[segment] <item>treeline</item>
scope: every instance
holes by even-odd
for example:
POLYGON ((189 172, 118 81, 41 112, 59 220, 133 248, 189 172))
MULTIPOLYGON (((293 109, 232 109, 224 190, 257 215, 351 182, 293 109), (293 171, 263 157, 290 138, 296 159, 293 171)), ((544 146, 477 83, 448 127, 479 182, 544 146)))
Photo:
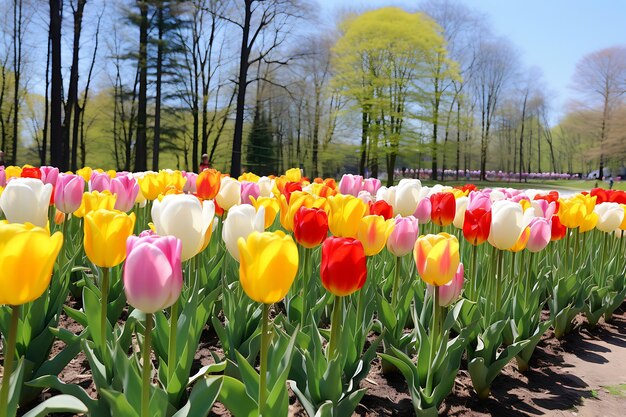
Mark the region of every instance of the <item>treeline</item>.
POLYGON ((267 175, 296 165, 312 176, 333 176, 346 171, 391 178, 395 168, 430 168, 434 179, 443 180, 443 170, 501 170, 521 174, 529 172, 582 172, 624 165, 626 150, 623 121, 626 77, 626 48, 613 47, 582 57, 573 80, 572 99, 567 109, 551 109, 552 98, 539 70, 522 66, 514 45, 491 31, 483 16, 456 0, 425 1, 413 12, 392 7, 373 10, 345 10, 331 22, 316 3, 302 0, 233 0, 147 1, 59 0, 2 0, 0 58, 0 144, 7 164, 49 164, 72 170, 87 165, 124 170, 171 168, 196 170, 202 155, 206 153, 214 166, 235 176, 246 169, 267 175), (555 126, 554 114, 566 114, 555 126))

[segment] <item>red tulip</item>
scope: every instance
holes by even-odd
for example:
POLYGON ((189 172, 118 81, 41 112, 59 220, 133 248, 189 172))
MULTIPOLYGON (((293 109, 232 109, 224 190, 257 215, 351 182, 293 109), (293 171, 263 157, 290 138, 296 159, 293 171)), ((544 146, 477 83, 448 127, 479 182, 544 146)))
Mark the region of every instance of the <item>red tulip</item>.
POLYGON ((370 215, 379 215, 383 217, 387 220, 393 218, 393 207, 383 200, 380 200, 369 204, 369 211, 370 215))
POLYGON ((220 188, 221 182, 221 176, 220 172, 214 169, 209 168, 201 172, 196 178, 196 195, 202 200, 207 200, 214 199, 218 193, 220 188))
POLYGON ((564 238, 567 232, 567 228, 563 225, 562 224, 558 215, 553 215, 552 217, 551 236, 551 241, 556 241, 560 240, 564 238))
POLYGON ((453 193, 443 192, 441 193, 436 193, 430 196, 431 204, 432 204, 431 217, 432 222, 440 226, 447 226, 453 223, 456 212, 456 201, 453 193))
POLYGON ((330 236, 322 245, 322 255, 320 273, 323 286, 330 292, 337 296, 347 296, 358 290, 364 285, 367 275, 366 259, 363 247, 360 241, 352 238, 343 238, 330 236))
POLYGON ((466 210, 463 226, 463 234, 466 240, 473 245, 477 246, 483 243, 488 239, 490 231, 492 217, 491 211, 481 207, 470 210, 466 210))
POLYGON ((308 208, 301 206, 296 213, 294 217, 294 237, 297 242, 304 247, 308 248, 312 248, 322 243, 326 238, 328 234, 328 215, 323 209, 317 208, 308 208))
POLYGON ((36 167, 26 165, 22 168, 21 175, 19 175, 23 178, 31 178, 42 179, 42 175, 40 169, 36 167))
POLYGON ((288 203, 289 203, 291 194, 295 191, 302 191, 302 186, 300 183, 296 182, 287 182, 282 190, 282 194, 284 194, 288 203))

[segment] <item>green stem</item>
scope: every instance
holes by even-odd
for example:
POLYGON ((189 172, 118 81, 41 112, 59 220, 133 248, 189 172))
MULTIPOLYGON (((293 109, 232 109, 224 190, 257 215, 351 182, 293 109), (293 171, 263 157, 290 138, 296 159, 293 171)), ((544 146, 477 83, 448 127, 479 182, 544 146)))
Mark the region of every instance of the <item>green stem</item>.
POLYGON ((141 417, 149 417, 150 415, 149 409, 150 391, 151 383, 150 379, 152 366, 150 357, 151 351, 151 335, 153 322, 151 313, 146 313, 146 319, 143 350, 142 353, 142 389, 141 412, 141 417))
POLYGON ((577 228, 575 232, 574 241, 573 259, 572 266, 573 266, 577 259, 578 253, 579 240, 580 235, 579 228, 577 228))
POLYGON ((439 305, 440 301, 439 286, 435 286, 434 289, 432 328, 430 332, 430 344, 429 361, 429 365, 426 383, 426 393, 429 397, 432 393, 432 385, 434 373, 433 364, 434 359, 435 355, 435 350, 438 342, 439 336, 439 305))
POLYGON ((495 300, 496 312, 500 311, 502 294, 503 269, 503 259, 504 251, 499 249, 498 254, 498 273, 496 281, 496 298, 495 300))
POLYGON ((337 350, 337 339, 338 341, 342 314, 342 303, 343 297, 339 296, 335 296, 331 321, 331 333, 328 347, 327 356, 329 361, 336 357, 338 353, 337 350))
POLYGON ((566 230, 565 249, 565 265, 568 266, 570 265, 569 261, 570 241, 570 230, 568 227, 566 230))
POLYGON ((303 255, 303 263, 301 288, 302 306, 301 322, 301 326, 304 327, 308 310, 307 303, 307 299, 309 291, 308 284, 310 274, 309 271, 309 267, 311 251, 310 249, 303 247, 304 254, 303 255))
POLYGON ((260 354, 260 372, 259 395, 259 416, 263 416, 266 403, 267 391, 266 383, 267 373, 267 358, 271 336, 269 326, 269 314, 270 304, 263 304, 262 319, 261 349, 260 354))
POLYGON ((103 276, 101 284, 101 305, 100 328, 100 339, 102 343, 101 349, 102 349, 103 360, 106 360, 107 354, 106 344, 107 324, 108 321, 107 316, 107 310, 109 294, 109 268, 104 267, 102 270, 103 276))
POLYGON ((396 257, 396 262, 394 274, 394 278, 391 297, 391 304, 394 311, 397 305, 397 300, 400 280, 401 266, 401 257, 396 257))
POLYGON ((604 233, 602 245, 602 249, 600 271, 601 276, 599 281, 602 285, 602 287, 605 287, 606 285, 607 265, 606 267, 606 250, 608 238, 608 233, 604 233))
POLYGON ((177 361, 177 332, 178 310, 178 300, 170 307, 170 324, 169 335, 168 358, 168 362, 167 366, 168 374, 168 384, 172 381, 174 376, 175 370, 175 365, 177 361))
MULTIPOLYGON (((528 264, 528 268, 525 268, 526 270, 525 295, 524 298, 526 306, 528 306, 530 302, 531 293, 531 289, 532 281, 531 283, 532 275, 532 271, 534 267, 534 257, 535 253, 531 252, 530 255, 529 263, 528 264)), ((524 265, 521 266, 524 267, 524 265)))
POLYGON ((470 299, 473 301, 478 301, 476 296, 478 289, 478 285, 477 281, 478 277, 477 270, 477 245, 472 245, 471 271, 470 273, 472 277, 472 287, 471 285, 472 293, 470 299))
POLYGON ((2 386, 0 392, 0 417, 6 417, 8 410, 8 397, 10 386, 10 381, 13 370, 13 364, 15 353, 18 324, 20 313, 20 305, 15 306, 11 306, 11 318, 8 336, 5 340, 4 351, 4 374, 2 380, 2 386))

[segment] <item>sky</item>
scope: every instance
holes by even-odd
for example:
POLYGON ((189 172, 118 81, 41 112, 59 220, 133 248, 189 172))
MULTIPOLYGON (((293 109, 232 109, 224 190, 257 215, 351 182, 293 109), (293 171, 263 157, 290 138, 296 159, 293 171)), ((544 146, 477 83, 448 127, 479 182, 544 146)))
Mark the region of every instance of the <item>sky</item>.
MULTIPOLYGON (((486 16, 488 25, 496 36, 502 36, 509 39, 520 55, 520 61, 525 68, 537 67, 541 70, 551 101, 553 117, 564 114, 564 107, 572 93, 570 87, 577 62, 586 54, 605 48, 618 45, 626 45, 626 0, 458 0, 467 6, 486 16)), ((357 10, 364 8, 375 8, 393 5, 412 10, 418 5, 420 1, 396 0, 318 0, 321 7, 321 12, 331 18, 339 11, 346 8, 357 10)))

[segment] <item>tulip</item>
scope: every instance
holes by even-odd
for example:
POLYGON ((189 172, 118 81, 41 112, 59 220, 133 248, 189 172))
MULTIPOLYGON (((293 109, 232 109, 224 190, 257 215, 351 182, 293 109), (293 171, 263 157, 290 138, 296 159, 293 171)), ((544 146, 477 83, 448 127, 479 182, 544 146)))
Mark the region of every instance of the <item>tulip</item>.
POLYGON ((215 198, 217 203, 225 210, 229 210, 236 205, 239 205, 241 202, 241 183, 234 179, 230 177, 223 177, 220 184, 220 188, 215 198))
POLYGON ((151 201, 156 200, 159 195, 163 189, 159 181, 158 174, 153 172, 147 172, 142 176, 138 177, 138 182, 140 187, 140 191, 144 198, 151 201))
POLYGON ((87 183, 91 178, 92 172, 93 174, 93 169, 90 167, 84 167, 80 169, 79 168, 76 172, 76 175, 78 175, 82 177, 85 181, 87 183))
POLYGON ((626 204, 620 204, 620 206, 622 209, 624 213, 622 222, 621 223, 618 228, 623 231, 624 230, 626 230, 626 204))
POLYGON ((579 228, 579 232, 583 233, 592 229, 595 227, 598 221, 598 215, 594 210, 596 201, 596 197, 578 195, 574 197, 566 200, 561 200, 558 214, 562 224, 569 228, 579 228))
POLYGON ((402 179, 395 189, 395 195, 391 204, 394 210, 394 214, 404 217, 413 215, 417 208, 419 201, 427 196, 429 189, 426 187, 422 187, 421 182, 416 179, 402 179))
POLYGON ((183 188, 183 192, 186 193, 193 194, 197 193, 197 180, 198 174, 197 174, 193 172, 188 172, 182 171, 182 173, 186 180, 183 188))
POLYGON ((364 285, 367 275, 365 252, 362 243, 357 240, 352 238, 338 237, 331 236, 325 240, 322 246, 322 255, 320 271, 321 280, 324 287, 333 294, 340 297, 349 295, 358 290, 364 285))
POLYGON ((6 167, 5 168, 5 172, 7 181, 12 178, 17 178, 21 177, 22 168, 18 166, 8 166, 6 167))
POLYGON ((325 211, 319 208, 307 208, 301 206, 294 216, 294 236, 296 241, 302 246, 306 248, 312 248, 318 246, 327 238, 329 226, 328 225, 328 217, 325 211))
POLYGON ((250 197, 251 203, 258 212, 259 207, 264 207, 264 229, 269 228, 274 222, 276 217, 280 210, 280 205, 277 199, 272 197, 263 197, 261 196, 256 199, 254 197, 250 197))
POLYGON ((302 176, 302 171, 298 168, 291 168, 286 171, 285 176, 288 182, 301 182, 302 176))
POLYGON ((258 179, 257 183, 259 187, 259 196, 264 197, 271 197, 272 193, 272 190, 274 186, 274 181, 271 179, 267 177, 263 176, 258 179))
POLYGON ((181 293, 183 282, 181 262, 182 244, 180 240, 173 236, 162 236, 153 235, 141 237, 130 236, 126 243, 126 260, 123 274, 124 290, 129 304, 145 313, 154 313, 169 307, 176 302, 181 293))
POLYGON ((431 220, 432 204, 430 198, 422 198, 419 202, 413 216, 418 219, 419 224, 427 224, 431 220))
POLYGON ((531 252, 535 253, 544 249, 551 240, 552 234, 552 227, 551 220, 548 220, 542 217, 536 217, 531 222, 529 226, 530 230, 530 235, 526 247, 531 252))
POLYGON ((395 224, 395 220, 385 220, 384 217, 376 215, 368 215, 361 219, 357 235, 357 239, 362 243, 366 256, 373 256, 381 252, 394 228, 395 224))
POLYGON ((492 218, 490 232, 488 240, 492 246, 502 250, 508 250, 516 244, 521 234, 527 226, 528 222, 524 217, 524 213, 522 207, 517 203, 506 200, 498 200, 492 204, 492 218))
POLYGON ((110 191, 117 196, 114 207, 117 210, 125 212, 129 212, 134 206, 137 196, 139 193, 139 185, 132 175, 123 175, 111 179, 110 184, 110 191))
POLYGON ((40 167, 41 177, 42 181, 46 184, 50 184, 54 187, 58 178, 59 173, 59 169, 55 167, 47 166, 42 166, 40 167))
POLYGON ((436 193, 430 196, 432 206, 431 217, 433 223, 443 227, 450 225, 454 220, 456 212, 456 201, 454 195, 451 193, 443 192, 441 193, 436 193))
POLYGON ((594 211, 598 216, 596 228, 601 231, 608 233, 612 232, 616 229, 619 228, 624 219, 624 209, 618 203, 607 202, 595 205, 594 211))
POLYGON ((374 198, 369 192, 365 191, 360 191, 357 197, 358 198, 361 200, 369 207, 369 204, 373 204, 374 202, 374 198))
POLYGON ((25 165, 22 169, 20 176, 22 178, 27 178, 42 179, 42 174, 39 168, 29 165, 25 165))
POLYGON ((117 197, 107 190, 101 193, 97 191, 83 193, 80 206, 73 214, 77 217, 83 217, 90 212, 99 209, 114 210, 115 202, 117 197))
POLYGON ((130 215, 116 210, 97 209, 86 214, 84 218, 84 238, 83 242, 86 255, 92 263, 102 268, 111 268, 123 262, 126 256, 126 241, 133 231, 135 220, 135 214, 131 213, 130 215))
POLYGON ((363 188, 363 177, 359 175, 345 174, 341 178, 339 185, 339 190, 341 194, 347 195, 351 195, 356 197, 363 188))
POLYGON ((455 216, 453 221, 453 225, 458 229, 463 229, 464 219, 465 215, 469 198, 465 196, 463 196, 456 199, 456 211, 455 216))
POLYGON ((262 232, 253 231, 246 237, 240 237, 237 242, 238 252, 240 256, 240 282, 247 295, 253 300, 260 303, 271 304, 283 299, 291 287, 298 269, 298 250, 292 238, 281 231, 271 232, 262 232))
POLYGON ((186 179, 183 175, 181 171, 165 169, 158 172, 157 176, 157 180, 159 184, 162 193, 169 189, 174 189, 182 193, 185 186, 186 179))
POLYGON ((44 184, 41 180, 33 178, 16 178, 8 182, 4 190, 0 196, 0 208, 9 222, 14 223, 24 223, 28 222, 40 227, 46 227, 48 220, 48 208, 53 188, 52 184, 44 184))
POLYGON ((227 249, 232 257, 240 262, 240 255, 238 243, 239 238, 247 239, 250 234, 255 231, 260 233, 264 231, 264 227, 265 217, 264 213, 265 209, 261 205, 257 212, 254 207, 250 205, 239 205, 232 208, 229 212, 223 224, 222 237, 227 249))
POLYGON ((59 211, 66 214, 70 214, 77 210, 80 207, 84 190, 85 183, 84 179, 80 176, 72 174, 66 174, 62 173, 58 176, 54 194, 54 204, 59 211))
POLYGON ((487 210, 481 207, 470 210, 466 210, 464 218, 463 229, 463 234, 466 240, 471 244, 475 246, 482 244, 488 239, 490 232, 492 216, 491 209, 487 210))
POLYGON ((419 231, 419 224, 416 218, 412 216, 404 217, 396 216, 394 228, 387 240, 387 248, 394 256, 399 257, 405 256, 413 250, 419 231))
POLYGON ((369 215, 377 215, 381 216, 386 220, 393 218, 393 210, 392 206, 387 203, 385 200, 380 200, 369 204, 369 215))
POLYGON ((381 186, 381 182, 379 179, 375 178, 368 178, 364 180, 363 185, 363 190, 368 192, 372 195, 375 196, 378 190, 381 186))
POLYGON ((544 199, 536 199, 531 202, 531 204, 534 210, 534 217, 542 217, 547 219, 551 219, 554 214, 556 213, 557 209, 557 202, 553 201, 549 202, 548 200, 544 199))
POLYGON ((211 169, 206 169, 197 176, 195 181, 196 185, 196 192, 199 198, 205 200, 210 200, 215 198, 219 191, 221 182, 221 175, 219 171, 209 168, 211 169))
POLYGON ((363 201, 351 195, 336 195, 328 198, 328 202, 330 206, 329 223, 330 230, 333 235, 339 237, 356 237, 360 219, 367 213, 367 206, 363 201))
POLYGON ((209 200, 200 201, 197 197, 187 194, 173 194, 164 196, 161 201, 155 200, 151 211, 156 233, 161 236, 169 235, 177 237, 182 243, 182 252, 181 256, 183 261, 190 259, 202 250, 207 239, 211 235, 215 209, 213 201, 209 200))
POLYGON ((9 223, 5 221, 0 221, 0 276, 0 304, 16 306, 33 301, 41 296, 50 283, 54 263, 62 246, 63 236, 59 231, 51 236, 46 229, 37 227, 30 223, 9 223))
MULTIPOLYGON (((447 307, 459 298, 463 288, 464 280, 464 268, 463 263, 459 263, 457 270, 452 280, 446 284, 439 286, 439 306, 443 307, 447 307)), ((434 291, 435 287, 427 283, 427 291, 432 295, 434 291)))
POLYGON ((94 170, 88 184, 90 192, 95 191, 103 192, 103 191, 107 190, 111 191, 111 179, 109 175, 105 173, 95 172, 94 170))
POLYGON ((0 188, 4 188, 6 186, 7 176, 6 178, 6 173, 4 167, 5 166, 0 166, 0 188))
POLYGON ((258 198, 260 194, 260 190, 257 183, 245 181, 241 183, 241 204, 247 204, 252 205, 251 198, 258 198))
POLYGON ((4 366, 3 371, 2 386, 0 390, 0 406, 4 416, 8 403, 10 382, 12 378, 14 357, 16 349, 17 336, 25 331, 18 328, 21 304, 36 300, 43 294, 50 282, 55 261, 61 249, 63 241, 63 235, 58 232, 51 236, 46 229, 36 227, 31 224, 11 223, 0 221, 0 304, 7 304, 11 306, 11 313, 8 327, 3 329, 4 366))
POLYGON ((285 197, 288 203, 289 203, 291 195, 294 191, 302 191, 302 185, 298 182, 288 182, 286 183, 285 183, 281 192, 285 197))
POLYGON ((455 237, 446 233, 440 233, 436 235, 431 234, 419 237, 415 243, 414 252, 414 256, 418 272, 423 281, 434 286, 441 286, 446 284, 453 279, 458 269, 460 261, 459 248, 459 242, 455 237))
POLYGON ((566 236, 567 230, 565 226, 561 224, 560 218, 556 215, 553 215, 551 222, 551 241, 557 241, 562 239, 566 236))
POLYGON ((525 249, 530 237, 530 227, 526 227, 522 232, 519 237, 516 243, 510 248, 509 249, 511 252, 516 253, 521 251, 525 249))

